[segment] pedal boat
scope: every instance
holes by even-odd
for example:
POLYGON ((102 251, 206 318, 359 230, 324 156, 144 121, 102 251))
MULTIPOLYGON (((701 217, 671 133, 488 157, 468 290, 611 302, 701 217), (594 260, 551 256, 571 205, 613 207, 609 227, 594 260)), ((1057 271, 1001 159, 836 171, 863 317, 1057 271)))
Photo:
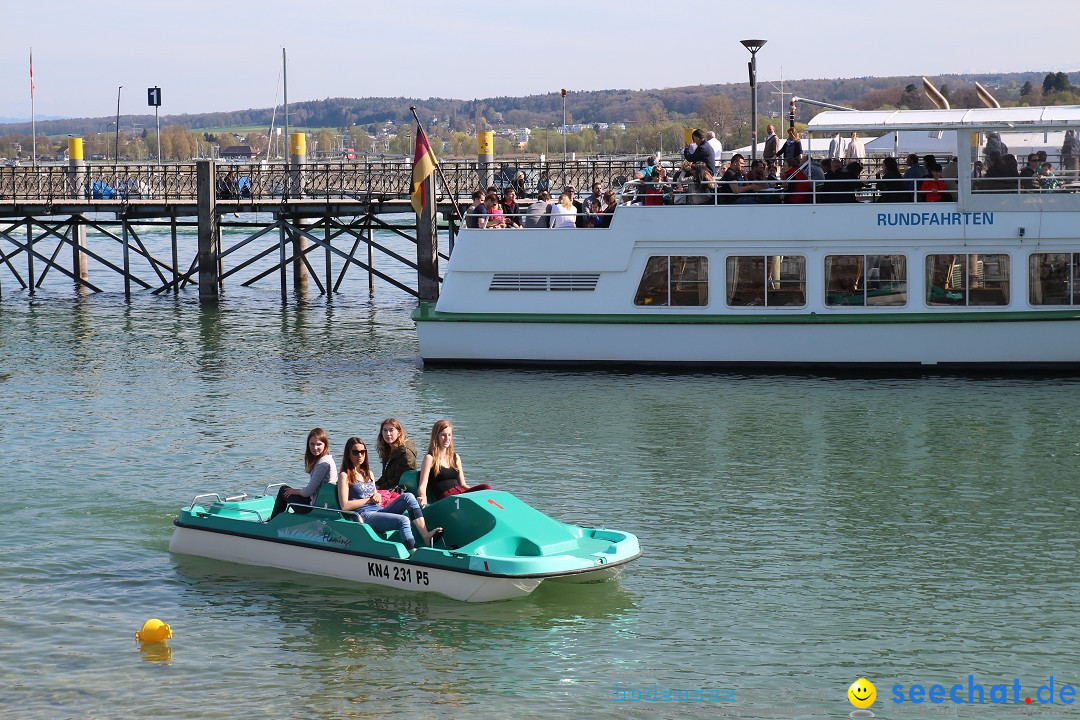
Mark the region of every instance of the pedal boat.
MULTIPOLYGON (((265 566, 420 592, 434 592, 460 601, 479 602, 503 600, 528 595, 546 580, 565 582, 599 582, 619 577, 627 564, 642 554, 635 534, 602 528, 586 528, 556 521, 505 491, 479 491, 457 495, 429 504, 424 513, 428 528, 443 527, 444 535, 431 547, 419 547, 410 555, 397 532, 380 533, 357 521, 357 513, 340 510, 333 482, 321 487, 312 506, 291 504, 287 511, 268 521, 279 485, 268 485, 261 495, 222 497, 217 494, 200 495, 180 511, 170 545, 170 552, 258 566, 265 566)), ((402 482, 415 491, 416 471, 403 475, 402 482)))

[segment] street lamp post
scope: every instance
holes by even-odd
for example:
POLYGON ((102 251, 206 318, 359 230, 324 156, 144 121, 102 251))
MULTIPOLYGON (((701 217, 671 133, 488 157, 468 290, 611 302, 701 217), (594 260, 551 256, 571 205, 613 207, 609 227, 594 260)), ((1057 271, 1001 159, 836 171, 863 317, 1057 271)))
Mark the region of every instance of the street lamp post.
POLYGON ((562 103, 562 123, 563 146, 563 151, 564 173, 565 171, 565 164, 567 160, 567 142, 566 137, 567 133, 566 120, 566 88, 561 89, 562 103))
POLYGON ((118 86, 117 101, 117 107, 115 127, 114 152, 114 163, 118 162, 118 149, 119 127, 120 105, 122 86, 118 86))
POLYGON ((662 158, 663 152, 663 143, 662 139, 663 133, 658 133, 659 143, 659 151, 658 160, 662 158))
POLYGON ((767 41, 762 39, 749 39, 740 41, 751 54, 751 60, 748 65, 751 91, 751 114, 752 118, 751 137, 751 161, 755 160, 757 153, 757 100, 756 77, 756 54, 767 41))

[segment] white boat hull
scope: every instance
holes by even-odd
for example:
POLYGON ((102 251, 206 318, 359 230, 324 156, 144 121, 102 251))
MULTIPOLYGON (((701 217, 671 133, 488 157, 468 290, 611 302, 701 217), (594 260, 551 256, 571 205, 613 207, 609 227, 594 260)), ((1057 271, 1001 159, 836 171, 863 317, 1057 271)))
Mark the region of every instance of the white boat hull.
POLYGON ((406 562, 334 552, 321 549, 206 531, 178 526, 174 530, 170 545, 170 552, 250 565, 269 567, 416 592, 429 592, 468 602, 485 602, 512 599, 530 594, 545 579, 541 577, 492 577, 479 574, 458 572, 406 562))
POLYGON ((601 364, 618 363, 674 365, 881 366, 911 365, 1010 366, 1080 365, 1080 319, 984 322, 780 323, 717 323, 713 324, 474 322, 421 321, 417 324, 422 358, 429 362, 601 364))

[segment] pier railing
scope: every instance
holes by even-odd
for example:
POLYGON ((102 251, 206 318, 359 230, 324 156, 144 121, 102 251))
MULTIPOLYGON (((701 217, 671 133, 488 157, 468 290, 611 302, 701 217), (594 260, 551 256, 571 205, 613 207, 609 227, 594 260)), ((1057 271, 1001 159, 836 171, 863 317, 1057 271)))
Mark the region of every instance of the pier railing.
MULTIPOLYGON (((411 162, 395 162, 216 163, 215 175, 218 199, 260 202, 299 199, 354 200, 358 201, 407 199, 411 192, 411 162)), ((120 203, 144 200, 196 203, 198 198, 195 163, 158 164, 91 164, 0 168, 0 204, 89 200, 120 203)), ((598 181, 604 189, 617 187, 633 177, 644 161, 635 158, 562 161, 444 162, 439 165, 447 184, 437 183, 436 191, 442 201, 467 200, 473 191, 494 186, 500 190, 514 186, 522 196, 533 197, 543 188, 557 196, 563 187, 570 184, 581 193, 598 181)))

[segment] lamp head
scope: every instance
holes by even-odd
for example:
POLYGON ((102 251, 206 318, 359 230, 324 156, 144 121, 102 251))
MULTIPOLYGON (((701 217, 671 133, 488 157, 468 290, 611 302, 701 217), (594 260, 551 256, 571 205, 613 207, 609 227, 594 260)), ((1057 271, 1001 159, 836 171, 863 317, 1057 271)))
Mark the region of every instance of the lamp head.
POLYGON ((761 39, 748 39, 740 41, 748 51, 754 54, 762 48, 766 44, 767 40, 761 39))

